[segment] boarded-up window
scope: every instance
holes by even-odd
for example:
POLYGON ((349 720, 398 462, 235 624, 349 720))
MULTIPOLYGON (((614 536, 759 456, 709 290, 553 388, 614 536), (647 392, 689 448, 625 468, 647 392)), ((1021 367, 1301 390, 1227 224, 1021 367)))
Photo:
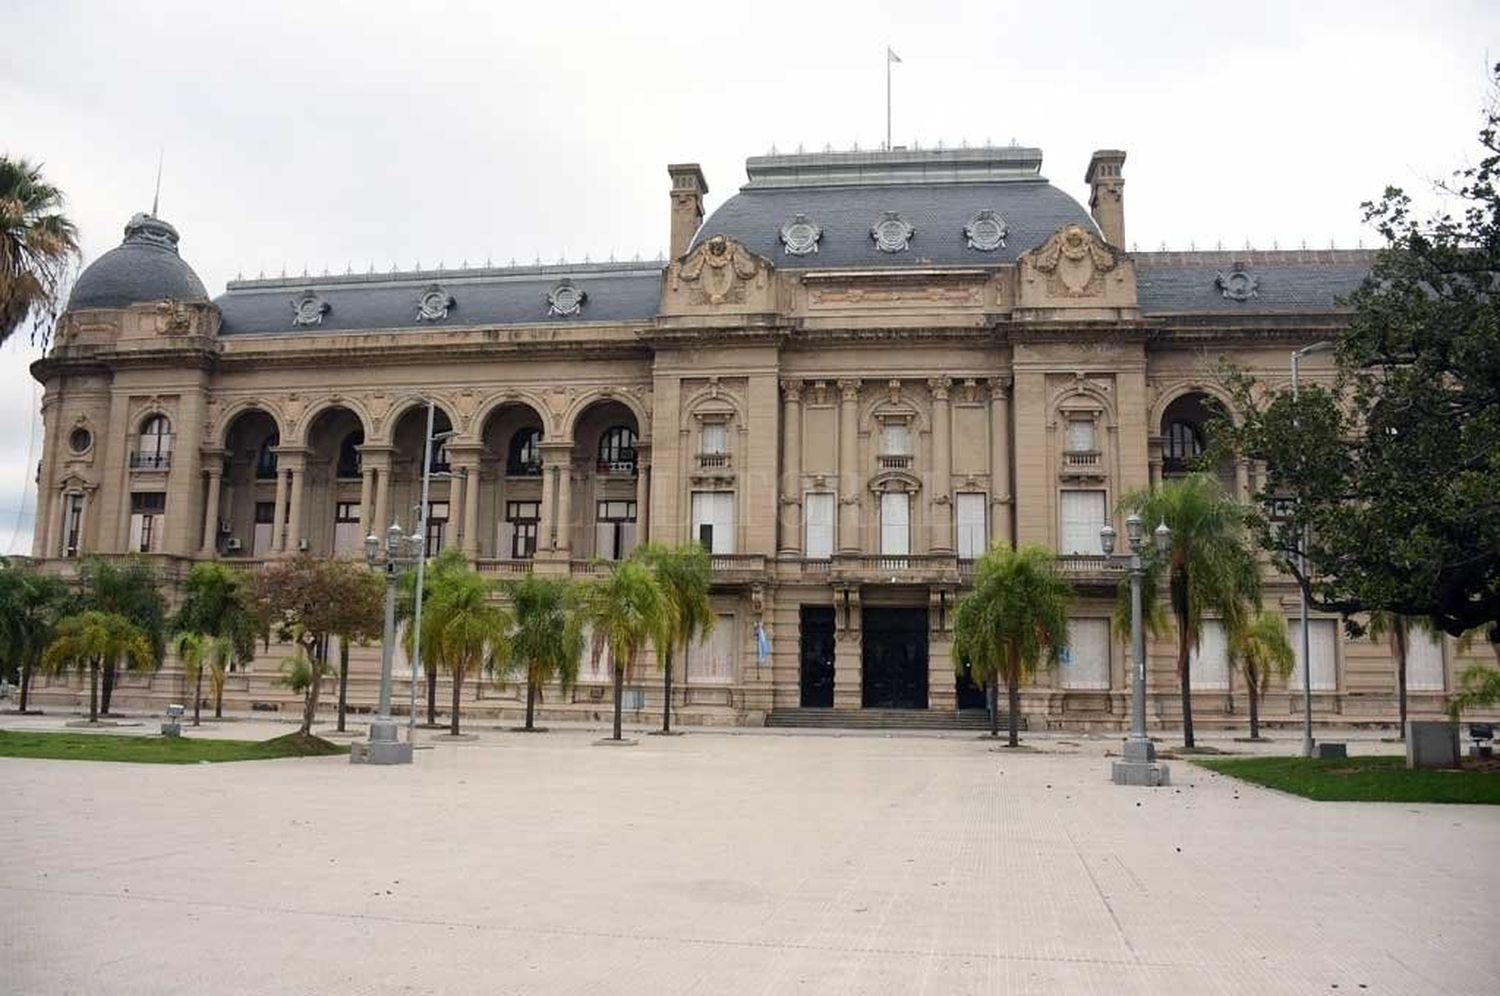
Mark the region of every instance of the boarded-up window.
MULTIPOLYGON (((1309 648, 1312 662, 1311 673, 1311 686, 1314 691, 1333 691, 1337 688, 1336 669, 1337 625, 1334 620, 1310 620, 1309 633, 1309 648)), ((1303 688, 1303 668, 1300 621, 1290 620, 1289 625, 1289 634, 1296 657, 1294 669, 1288 683, 1289 690, 1296 692, 1303 688)))
POLYGON ((835 494, 827 492, 809 492, 804 495, 805 534, 804 547, 804 557, 812 559, 826 559, 832 556, 834 537, 835 494))
POLYGON ((1059 548, 1061 554, 1076 554, 1101 555, 1100 532, 1106 521, 1106 507, 1105 492, 1101 490, 1083 490, 1067 489, 1059 492, 1061 534, 1059 548))
POLYGON ((881 495, 881 554, 886 555, 895 555, 904 556, 910 554, 910 495, 903 492, 888 492, 881 495))
POLYGON ((583 683, 608 683, 612 681, 611 664, 611 655, 607 644, 601 647, 598 659, 594 660, 592 633, 591 628, 586 627, 584 631, 584 642, 578 670, 578 682, 583 683))
POLYGON ((1190 677, 1191 687, 1196 690, 1225 690, 1229 689, 1228 650, 1225 629, 1219 620, 1206 619, 1202 623, 1198 647, 1190 652, 1190 677))
POLYGON ((715 628, 707 636, 690 644, 687 651, 687 679, 690 683, 725 684, 733 681, 736 646, 735 617, 731 614, 717 614, 715 628))
POLYGON ((1102 690, 1110 688, 1110 663, 1109 620, 1101 618, 1075 618, 1069 620, 1069 644, 1061 653, 1061 683, 1063 688, 1081 690, 1085 689, 1102 690))
POLYGON ((1408 691, 1444 691, 1446 686, 1442 637, 1414 628, 1408 631, 1407 676, 1408 691))
POLYGON ((957 556, 963 559, 974 559, 982 556, 987 547, 986 528, 986 513, 987 495, 982 493, 960 493, 955 496, 957 539, 957 556))

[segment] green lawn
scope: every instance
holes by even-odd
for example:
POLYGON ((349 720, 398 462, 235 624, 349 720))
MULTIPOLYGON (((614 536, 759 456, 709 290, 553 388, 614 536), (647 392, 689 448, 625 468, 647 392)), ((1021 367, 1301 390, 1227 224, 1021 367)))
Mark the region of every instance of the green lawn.
POLYGON ((294 733, 264 741, 247 741, 149 736, 128 736, 98 733, 76 733, 0 731, 0 757, 11 757, 175 764, 206 762, 222 762, 347 754, 349 747, 294 733))
POLYGON ((1339 759, 1312 759, 1290 757, 1194 758, 1192 762, 1213 771, 1318 801, 1349 801, 1451 803, 1500 805, 1500 771, 1407 769, 1403 757, 1380 756, 1339 759))

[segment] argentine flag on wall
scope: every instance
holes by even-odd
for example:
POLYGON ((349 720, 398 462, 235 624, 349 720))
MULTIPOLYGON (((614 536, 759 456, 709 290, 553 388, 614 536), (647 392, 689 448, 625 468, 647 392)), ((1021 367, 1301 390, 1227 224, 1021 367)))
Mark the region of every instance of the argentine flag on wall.
POLYGON ((756 640, 757 666, 763 665, 770 655, 771 650, 770 643, 762 623, 758 620, 754 625, 754 631, 756 640))

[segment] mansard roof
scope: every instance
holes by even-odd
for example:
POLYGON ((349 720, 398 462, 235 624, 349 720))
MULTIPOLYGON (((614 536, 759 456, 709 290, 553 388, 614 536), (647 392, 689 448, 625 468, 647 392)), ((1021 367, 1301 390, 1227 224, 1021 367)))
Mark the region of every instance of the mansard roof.
POLYGON ((1131 253, 1136 269, 1138 302, 1142 314, 1209 313, 1222 315, 1303 312, 1323 313, 1340 310, 1337 299, 1354 291, 1369 274, 1375 256, 1372 250, 1216 251, 1131 253))
POLYGON ((659 302, 661 263, 631 262, 544 266, 498 267, 230 281, 226 292, 214 301, 222 313, 221 335, 375 331, 407 328, 583 322, 650 322, 659 302))

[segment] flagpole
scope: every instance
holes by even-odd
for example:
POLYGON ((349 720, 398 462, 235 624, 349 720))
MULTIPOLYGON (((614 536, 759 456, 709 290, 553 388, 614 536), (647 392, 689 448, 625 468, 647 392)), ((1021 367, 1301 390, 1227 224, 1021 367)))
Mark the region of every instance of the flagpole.
POLYGON ((890 151, 892 147, 891 102, 891 65, 890 50, 888 46, 886 65, 886 70, 887 126, 887 132, 886 151, 890 151))

